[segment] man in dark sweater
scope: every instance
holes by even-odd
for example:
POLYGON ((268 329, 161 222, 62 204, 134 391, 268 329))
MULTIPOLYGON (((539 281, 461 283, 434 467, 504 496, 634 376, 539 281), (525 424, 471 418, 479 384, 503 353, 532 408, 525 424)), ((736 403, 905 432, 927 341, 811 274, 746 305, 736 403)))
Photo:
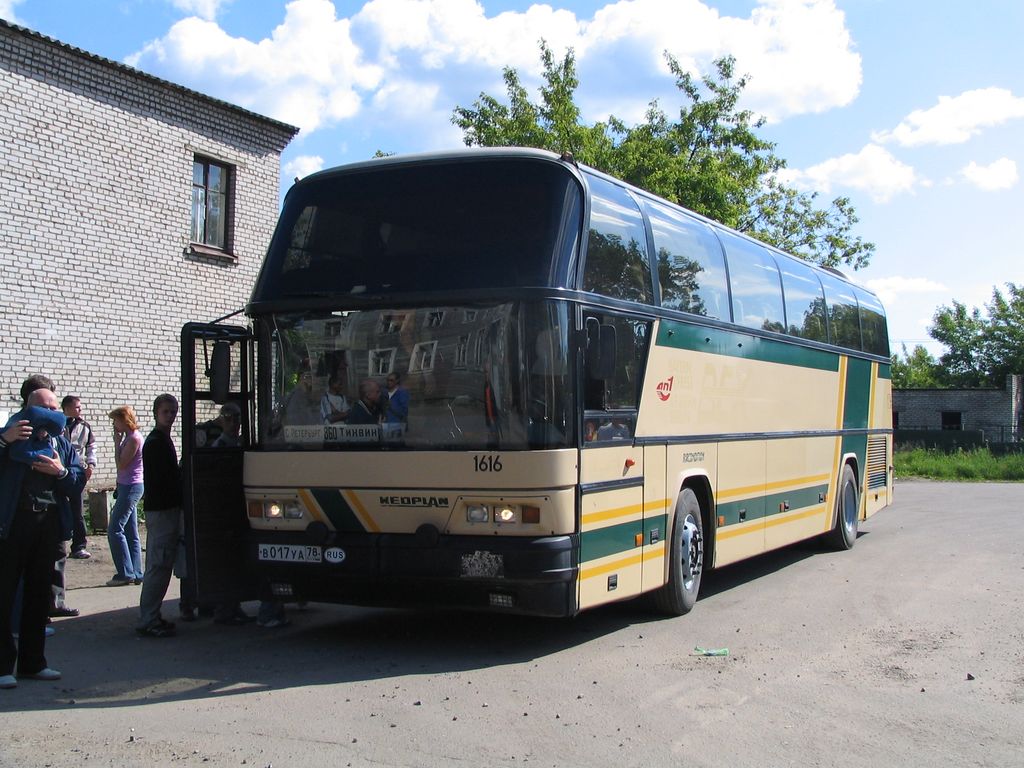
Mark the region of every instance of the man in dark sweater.
POLYGON ((161 394, 154 400, 153 411, 156 425, 145 441, 143 448, 144 500, 147 533, 146 564, 140 599, 140 621, 135 631, 143 637, 167 637, 175 634, 174 624, 161 618, 161 606, 167 591, 177 554, 181 532, 181 516, 182 494, 179 466, 175 447, 171 438, 171 429, 178 413, 178 402, 171 394, 161 394))

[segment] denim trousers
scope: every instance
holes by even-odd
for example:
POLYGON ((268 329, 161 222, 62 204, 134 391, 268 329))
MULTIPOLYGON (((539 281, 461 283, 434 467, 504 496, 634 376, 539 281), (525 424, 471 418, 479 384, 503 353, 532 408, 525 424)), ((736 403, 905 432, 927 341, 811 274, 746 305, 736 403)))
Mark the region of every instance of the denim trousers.
POLYGON ((108 542, 117 577, 124 579, 143 579, 141 543, 138 530, 137 505, 143 494, 144 487, 142 483, 117 485, 117 498, 111 511, 108 527, 108 542))

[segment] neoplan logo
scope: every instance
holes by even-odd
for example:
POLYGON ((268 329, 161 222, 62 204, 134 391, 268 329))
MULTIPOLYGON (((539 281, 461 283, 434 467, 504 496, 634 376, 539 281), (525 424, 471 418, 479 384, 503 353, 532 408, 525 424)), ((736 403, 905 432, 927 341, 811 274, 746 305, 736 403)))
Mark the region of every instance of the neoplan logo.
POLYGON ((674 377, 669 377, 668 379, 659 383, 656 389, 657 395, 661 401, 667 401, 671 396, 674 377))
POLYGON ((449 506, 449 502, 448 497, 422 496, 379 496, 379 502, 381 506, 396 507, 439 508, 445 508, 449 506))

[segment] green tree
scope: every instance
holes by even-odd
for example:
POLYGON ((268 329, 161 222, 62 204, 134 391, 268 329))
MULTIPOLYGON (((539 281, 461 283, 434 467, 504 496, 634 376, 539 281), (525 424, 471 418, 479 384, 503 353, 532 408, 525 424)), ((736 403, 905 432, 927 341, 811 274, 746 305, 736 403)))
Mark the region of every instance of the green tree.
POLYGON ((985 305, 986 314, 976 307, 968 311, 965 305, 954 301, 952 307, 941 306, 936 312, 928 334, 946 346, 948 351, 940 357, 939 364, 944 367, 951 386, 973 387, 978 386, 1003 386, 1007 375, 1024 373, 1024 286, 1006 283, 1006 294, 994 287, 991 301, 985 305))
POLYGON ((902 359, 898 353, 892 355, 891 378, 893 387, 899 389, 937 388, 944 386, 941 369, 933 356, 921 345, 916 345, 911 353, 907 351, 906 345, 902 345, 902 359))
POLYGON ((730 55, 714 61, 714 71, 698 80, 684 70, 670 54, 665 56, 682 99, 677 119, 671 119, 655 100, 650 103, 643 123, 630 127, 614 116, 590 126, 580 124, 580 112, 574 98, 579 83, 572 48, 558 62, 545 42, 540 42, 543 77, 539 103, 533 103, 514 69, 504 69, 507 104, 483 92, 471 107, 456 107, 451 121, 461 129, 466 146, 527 146, 572 153, 575 159, 809 260, 830 266, 847 265, 855 269, 867 265, 875 247, 852 233, 858 220, 848 198, 836 198, 826 209, 817 209, 817 194, 803 194, 781 184, 775 176, 786 164, 776 153, 776 145, 757 135, 764 121, 738 106, 748 78, 735 75, 735 61, 730 55))

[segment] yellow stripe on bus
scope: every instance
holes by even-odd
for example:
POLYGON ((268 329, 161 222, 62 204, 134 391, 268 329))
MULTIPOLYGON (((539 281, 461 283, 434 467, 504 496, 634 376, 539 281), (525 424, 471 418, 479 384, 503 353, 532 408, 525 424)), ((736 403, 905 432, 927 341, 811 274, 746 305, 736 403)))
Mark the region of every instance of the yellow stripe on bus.
POLYGON ((740 500, 745 497, 753 497, 760 496, 766 493, 789 489, 796 490, 829 482, 830 478, 827 474, 818 475, 780 480, 760 485, 721 490, 717 494, 719 501, 740 500))
POLYGON ((347 501, 360 522, 367 531, 374 533, 380 532, 380 527, 364 507, 359 499, 357 494, 353 492, 342 492, 343 498, 347 501))
POLYGON ((313 495, 307 489, 298 489, 298 494, 304 505, 314 519, 327 524, 329 528, 334 529, 334 526, 330 522, 313 495))
POLYGON ((808 518, 822 513, 826 511, 825 505, 816 505, 806 509, 784 514, 774 515, 768 517, 765 523, 765 527, 772 527, 808 518))
POLYGON ((644 553, 629 553, 624 556, 618 556, 613 560, 581 569, 580 574, 580 579, 588 579, 649 561, 663 558, 666 541, 664 540, 648 548, 644 553))
POLYGON ((582 522, 584 526, 590 524, 633 515, 642 515, 645 506, 641 504, 632 504, 626 506, 597 511, 583 515, 582 522))

